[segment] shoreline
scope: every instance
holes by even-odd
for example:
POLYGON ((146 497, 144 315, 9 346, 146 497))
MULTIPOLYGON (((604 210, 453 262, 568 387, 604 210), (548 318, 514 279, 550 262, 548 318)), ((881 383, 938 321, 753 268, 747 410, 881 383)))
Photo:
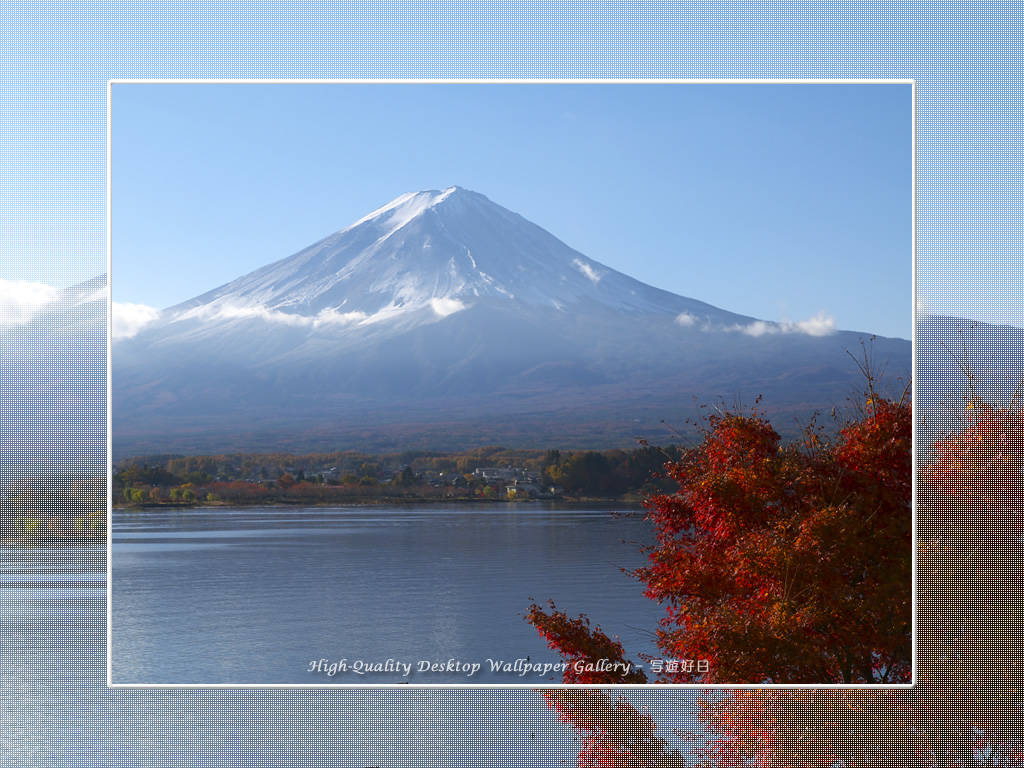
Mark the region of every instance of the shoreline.
POLYGON ((533 505, 551 503, 566 507, 613 506, 643 511, 643 500, 631 498, 590 497, 519 499, 496 498, 492 499, 457 497, 448 498, 395 496, 366 499, 344 499, 328 500, 284 499, 280 498, 228 501, 198 501, 190 503, 161 503, 147 502, 139 504, 118 503, 111 506, 116 511, 151 510, 205 509, 251 507, 353 507, 457 505, 468 504, 533 505))

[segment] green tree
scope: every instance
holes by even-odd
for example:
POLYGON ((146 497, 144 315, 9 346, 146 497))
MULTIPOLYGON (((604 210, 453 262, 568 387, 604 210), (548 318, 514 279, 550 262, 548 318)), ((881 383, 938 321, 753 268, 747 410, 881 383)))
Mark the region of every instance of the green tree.
POLYGON ((572 493, 591 495, 611 495, 617 490, 612 481, 611 466, 609 460, 603 454, 591 451, 575 453, 548 469, 548 473, 554 483, 562 486, 572 493))

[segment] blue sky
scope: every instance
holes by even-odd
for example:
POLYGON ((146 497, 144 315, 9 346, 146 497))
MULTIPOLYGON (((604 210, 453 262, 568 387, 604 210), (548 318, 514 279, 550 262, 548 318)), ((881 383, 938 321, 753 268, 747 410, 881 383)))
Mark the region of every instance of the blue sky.
POLYGON ((764 320, 800 322, 825 313, 840 329, 910 338, 912 325, 912 101, 910 84, 114 84, 111 90, 112 295, 115 302, 165 308, 297 251, 408 191, 461 185, 525 216, 589 257, 652 285, 764 320))

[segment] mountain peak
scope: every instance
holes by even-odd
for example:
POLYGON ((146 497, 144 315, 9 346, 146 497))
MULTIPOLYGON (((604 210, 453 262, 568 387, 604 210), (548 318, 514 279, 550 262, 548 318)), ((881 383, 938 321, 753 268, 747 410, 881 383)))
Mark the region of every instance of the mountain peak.
POLYGON ((617 312, 680 315, 704 320, 712 315, 729 315, 708 305, 653 288, 586 257, 540 227, 478 193, 457 186, 405 193, 345 228, 284 259, 268 265, 170 310, 170 317, 233 320, 262 318, 337 334, 409 324, 436 321, 480 303, 545 307, 572 312, 586 306, 600 306, 617 312))
POLYGON ((439 204, 456 192, 464 192, 461 188, 453 186, 443 190, 424 190, 417 192, 404 193, 385 205, 373 211, 355 222, 343 231, 351 230, 370 221, 381 220, 391 225, 393 230, 399 228, 424 212, 439 204))

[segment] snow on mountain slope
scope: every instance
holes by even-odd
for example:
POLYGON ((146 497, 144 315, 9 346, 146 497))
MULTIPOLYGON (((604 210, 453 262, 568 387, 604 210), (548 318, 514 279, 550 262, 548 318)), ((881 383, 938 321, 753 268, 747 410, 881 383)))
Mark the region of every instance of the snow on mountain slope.
POLYGON ((233 320, 250 318, 324 330, 350 329, 416 318, 417 323, 443 318, 491 298, 515 300, 524 304, 567 309, 587 300, 621 312, 663 312, 724 320, 729 313, 651 287, 587 258, 539 227, 478 194, 458 187, 405 194, 347 227, 298 252, 167 311, 168 320, 201 319, 233 320))
MULTIPOLYGON (((859 334, 833 331, 827 323, 779 325, 739 315, 646 285, 585 256, 541 228, 479 194, 455 187, 404 194, 345 228, 296 253, 167 310, 135 336, 115 341, 113 348, 113 419, 115 452, 213 449, 224 445, 361 445, 446 444, 562 444, 566 429, 598 446, 628 445, 646 420, 683 422, 695 396, 706 402, 742 392, 803 416, 842 401, 859 374, 847 350, 857 350, 859 334)), ((874 348, 894 372, 910 369, 910 343, 880 339, 874 348)))

